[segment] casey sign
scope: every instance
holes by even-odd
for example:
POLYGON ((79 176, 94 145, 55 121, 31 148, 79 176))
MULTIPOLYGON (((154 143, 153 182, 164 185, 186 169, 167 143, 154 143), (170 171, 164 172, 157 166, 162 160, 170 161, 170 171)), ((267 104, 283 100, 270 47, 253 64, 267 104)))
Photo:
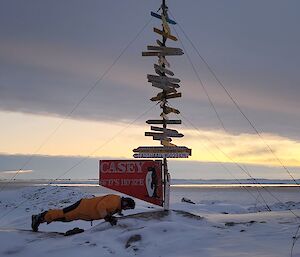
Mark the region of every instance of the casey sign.
POLYGON ((162 161, 144 160, 100 160, 99 165, 99 184, 104 187, 115 190, 120 192, 163 207, 162 173, 162 161))

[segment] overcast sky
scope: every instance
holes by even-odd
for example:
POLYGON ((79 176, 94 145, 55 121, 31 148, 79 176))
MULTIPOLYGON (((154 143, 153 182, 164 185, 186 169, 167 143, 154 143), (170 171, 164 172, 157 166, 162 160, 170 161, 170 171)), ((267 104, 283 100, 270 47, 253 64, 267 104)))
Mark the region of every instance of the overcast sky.
MULTIPOLYGON (((58 150, 73 142, 84 145, 90 132, 81 128, 91 123, 103 126, 97 130, 99 134, 112 133, 109 137, 119 132, 116 123, 124 126, 154 105, 148 99, 158 92, 147 83, 146 74, 153 73, 154 58, 140 56, 147 45, 153 45, 157 37, 152 31, 153 26, 160 27, 160 21, 153 19, 90 94, 69 117, 74 121, 67 126, 63 125, 58 132, 62 134, 48 143, 54 146, 35 152, 36 148, 46 139, 64 116, 69 113, 115 60, 126 46, 150 19, 150 11, 157 11, 161 1, 130 0, 122 1, 65 1, 28 1, 1 0, 0 5, 0 101, 1 141, 0 152, 6 155, 22 154, 77 155, 86 155, 108 137, 93 134, 85 151, 58 150), (67 135, 73 135, 72 123, 81 133, 63 142, 67 135), (110 129, 108 125, 116 126, 116 130, 110 129), (98 142, 93 144, 93 138, 97 138, 98 142)), ((172 14, 187 34, 248 117, 265 136, 267 141, 287 166, 299 166, 300 138, 300 90, 299 83, 300 51, 299 14, 300 2, 296 0, 225 0, 210 0, 190 1, 171 0, 166 1, 172 14), (292 149, 288 154, 291 158, 285 158, 286 149, 292 149)), ((172 105, 179 108, 185 117, 203 131, 214 131, 216 137, 230 137, 236 149, 226 143, 229 153, 240 158, 238 161, 260 165, 275 166, 274 157, 266 156, 263 161, 255 157, 268 150, 259 141, 257 146, 238 146, 252 140, 254 132, 201 61, 178 26, 174 26, 188 53, 183 56, 170 58, 171 68, 181 80, 182 99, 172 101, 172 105), (226 127, 226 132, 223 131, 187 58, 189 54, 226 127), (251 158, 243 159, 244 153, 251 153, 251 158)), ((150 139, 143 140, 146 119, 158 117, 160 109, 156 108, 135 122, 135 132, 141 135, 134 143, 136 147, 140 144, 145 145, 150 139)), ((121 148, 128 148, 127 152, 103 152, 98 156, 130 157, 131 146, 120 140, 109 146, 113 149, 124 143, 121 148)), ((194 129, 188 125, 177 130, 187 130, 187 139, 177 144, 196 144, 192 134, 194 129)), ((194 149, 197 156, 193 161, 218 161, 211 158, 201 158, 200 150, 194 149)), ((180 42, 170 42, 172 46, 181 47, 180 42)))

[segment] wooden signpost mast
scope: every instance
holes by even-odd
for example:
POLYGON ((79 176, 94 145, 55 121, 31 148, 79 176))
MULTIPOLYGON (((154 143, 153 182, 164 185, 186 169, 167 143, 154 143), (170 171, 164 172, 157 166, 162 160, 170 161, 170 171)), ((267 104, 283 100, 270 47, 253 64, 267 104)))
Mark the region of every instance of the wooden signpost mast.
POLYGON ((176 56, 183 55, 182 49, 173 47, 166 46, 166 41, 169 39, 173 41, 177 41, 177 38, 171 34, 171 30, 169 24, 174 25, 177 23, 168 17, 168 9, 165 0, 162 0, 161 10, 161 14, 151 12, 151 16, 152 16, 158 19, 162 22, 162 30, 153 27, 154 32, 162 36, 162 41, 156 40, 157 45, 150 45, 146 47, 148 51, 142 52, 142 56, 154 56, 158 57, 158 63, 153 65, 156 75, 147 74, 147 79, 153 85, 151 86, 163 90, 149 100, 154 101, 158 101, 162 110, 161 115, 160 113, 161 120, 147 120, 146 123, 156 126, 151 126, 151 132, 145 132, 145 136, 152 136, 154 140, 159 140, 162 146, 141 146, 133 150, 135 158, 163 158, 164 186, 164 206, 165 210, 169 210, 170 178, 168 171, 167 158, 188 158, 191 154, 191 149, 184 146, 178 146, 172 143, 172 138, 179 138, 184 136, 176 130, 172 129, 168 129, 167 124, 181 124, 181 120, 173 119, 169 119, 168 115, 172 114, 179 114, 180 111, 168 105, 168 100, 181 97, 181 93, 176 90, 179 88, 180 79, 173 77, 174 73, 169 69, 170 65, 166 58, 168 56, 176 56), (162 124, 162 127, 157 126, 162 124))
MULTIPOLYGON (((170 189, 170 176, 168 172, 167 158, 163 158, 164 186, 164 208, 165 210, 169 210, 170 189)), ((167 11, 167 7, 165 1, 166 0, 162 0, 162 4, 161 9, 162 7, 162 13, 164 17, 168 17, 167 11)), ((163 113, 165 113, 166 107, 167 99, 164 97, 162 101, 162 105, 163 113)), ((166 118, 167 117, 163 116, 163 129, 166 130, 167 128, 166 118)), ((163 35, 163 45, 165 48, 166 44, 167 38, 163 35)), ((165 64, 163 62, 162 67, 165 68, 165 64)), ((162 24, 163 28, 163 31, 166 32, 164 27, 162 24)), ((161 74, 165 76, 167 75, 163 74, 161 74)))

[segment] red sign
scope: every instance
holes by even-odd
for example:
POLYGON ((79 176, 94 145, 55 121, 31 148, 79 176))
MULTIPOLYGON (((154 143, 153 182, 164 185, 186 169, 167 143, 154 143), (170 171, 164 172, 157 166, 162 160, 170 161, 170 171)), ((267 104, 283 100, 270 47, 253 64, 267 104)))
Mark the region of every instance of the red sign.
POLYGON ((120 192, 137 198, 163 207, 162 173, 162 161, 144 160, 100 160, 99 165, 99 184, 107 188, 115 190, 120 192))

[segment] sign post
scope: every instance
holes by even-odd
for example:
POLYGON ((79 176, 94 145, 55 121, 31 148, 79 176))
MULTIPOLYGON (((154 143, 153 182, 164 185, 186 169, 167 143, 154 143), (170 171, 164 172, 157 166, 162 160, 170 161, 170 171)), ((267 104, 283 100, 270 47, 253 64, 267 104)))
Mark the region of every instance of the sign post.
POLYGON ((161 146, 141 146, 133 150, 133 157, 140 160, 101 160, 99 164, 99 184, 103 186, 160 206, 163 206, 165 210, 169 210, 170 190, 170 182, 171 178, 168 169, 167 158, 188 158, 191 154, 191 149, 184 146, 178 146, 172 142, 173 138, 182 138, 184 135, 176 130, 168 128, 168 125, 174 125, 181 124, 181 119, 170 119, 168 115, 176 115, 181 114, 179 110, 170 106, 169 100, 182 97, 182 93, 178 92, 180 79, 174 77, 174 72, 170 70, 170 64, 167 60, 167 56, 180 56, 184 54, 182 49, 166 46, 167 39, 177 42, 177 38, 171 34, 171 30, 169 24, 174 25, 177 23, 168 17, 168 8, 164 0, 162 0, 161 10, 161 14, 151 12, 151 16, 155 17, 161 21, 162 29, 155 28, 152 30, 163 38, 156 40, 157 45, 153 46, 147 46, 147 52, 142 52, 142 56, 150 56, 159 58, 154 65, 154 70, 156 74, 148 74, 147 78, 154 88, 162 90, 149 100, 160 103, 160 107, 162 111, 159 119, 155 119, 147 120, 146 123, 151 125, 150 132, 145 132, 145 136, 149 136, 160 142, 161 146), (146 158, 159 158, 163 160, 143 160, 146 158))
POLYGON ((167 60, 166 56, 179 56, 183 54, 183 50, 179 48, 169 47, 166 46, 167 38, 173 41, 177 41, 177 38, 171 34, 171 30, 169 24, 175 25, 177 23, 168 17, 168 8, 166 5, 165 0, 162 0, 161 10, 161 14, 151 12, 151 16, 155 17, 161 21, 162 29, 154 28, 153 31, 162 36, 162 40, 156 39, 157 45, 155 46, 147 46, 148 51, 142 52, 142 56, 150 56, 158 58, 158 62, 154 64, 155 75, 149 74, 147 76, 148 82, 152 83, 152 86, 161 90, 163 90, 149 100, 154 101, 158 101, 162 110, 160 115, 161 119, 149 120, 146 121, 147 124, 156 125, 162 125, 162 127, 155 126, 151 126, 151 132, 145 132, 145 136, 151 136, 155 140, 160 141, 161 146, 141 146, 133 150, 134 154, 134 158, 162 158, 164 194, 163 205, 165 210, 169 210, 170 184, 170 175, 168 171, 167 158, 188 158, 191 154, 191 149, 184 146, 178 146, 172 143, 172 138, 180 138, 184 136, 176 130, 167 128, 167 125, 172 124, 181 124, 181 120, 175 119, 169 119, 168 115, 172 114, 179 115, 180 111, 170 106, 168 100, 181 97, 181 93, 177 91, 180 87, 180 79, 174 77, 174 72, 169 69, 170 64, 167 60))

